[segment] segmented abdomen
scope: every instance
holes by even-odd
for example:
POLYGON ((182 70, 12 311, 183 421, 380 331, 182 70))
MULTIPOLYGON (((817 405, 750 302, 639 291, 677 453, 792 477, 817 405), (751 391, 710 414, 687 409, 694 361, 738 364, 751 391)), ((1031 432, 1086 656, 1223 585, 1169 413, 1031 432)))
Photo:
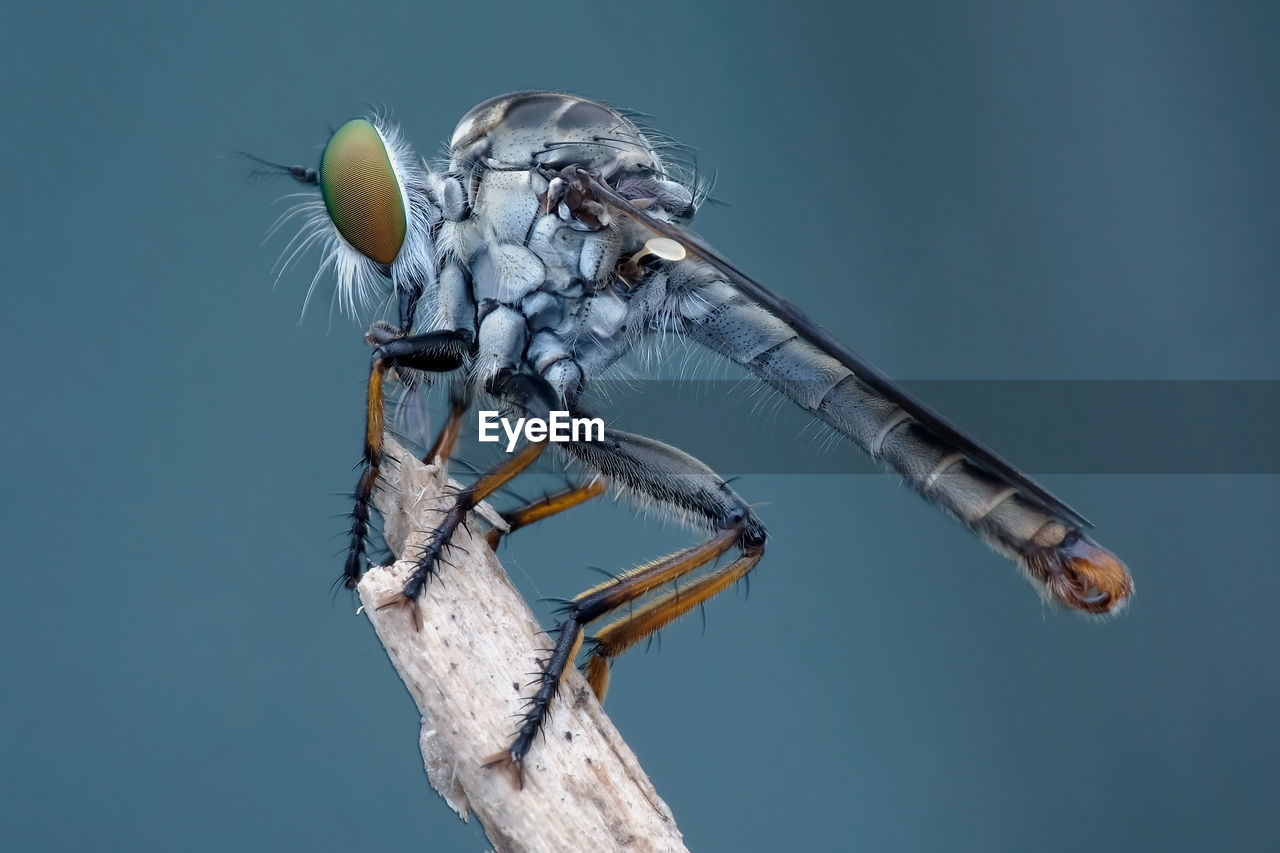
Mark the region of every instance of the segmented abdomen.
POLYGON ((697 341, 743 365, 906 479, 919 494, 957 518, 994 548, 1017 562, 1042 593, 1073 609, 1099 614, 1116 611, 1132 593, 1133 583, 1123 563, 1074 525, 1052 514, 1005 479, 987 471, 911 417, 902 407, 866 387, 848 367, 805 341, 779 319, 742 296, 725 282, 710 282, 685 301, 686 331, 697 341))

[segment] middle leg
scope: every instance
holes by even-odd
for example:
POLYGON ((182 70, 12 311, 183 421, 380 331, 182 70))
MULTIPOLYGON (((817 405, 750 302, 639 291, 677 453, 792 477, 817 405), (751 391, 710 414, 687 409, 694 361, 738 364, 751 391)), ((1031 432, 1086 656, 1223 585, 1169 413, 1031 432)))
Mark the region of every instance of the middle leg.
POLYGON ((450 409, 448 418, 423 458, 423 463, 444 465, 451 457, 461 433, 462 420, 471 405, 470 385, 465 382, 455 380, 449 386, 449 401, 450 409))
POLYGON ((501 514, 508 527, 505 532, 496 527, 486 532, 486 541, 491 550, 496 550, 503 536, 511 533, 516 530, 573 508, 602 494, 608 488, 603 480, 596 478, 582 485, 570 487, 560 492, 549 494, 515 510, 501 514))

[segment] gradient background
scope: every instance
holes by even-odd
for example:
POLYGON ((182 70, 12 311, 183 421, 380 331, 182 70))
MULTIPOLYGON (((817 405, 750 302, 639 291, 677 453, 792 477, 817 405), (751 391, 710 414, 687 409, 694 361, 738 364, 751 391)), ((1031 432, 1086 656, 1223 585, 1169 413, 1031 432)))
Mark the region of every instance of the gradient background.
MULTIPOLYGON (((0 43, 3 298, 0 534, 9 566, 0 612, 0 836, 8 850, 483 850, 480 829, 459 823, 425 785, 413 705, 349 597, 329 598, 359 442, 366 351, 360 329, 320 308, 296 324, 313 266, 303 264, 270 287, 282 239, 260 245, 290 185, 251 186, 223 154, 238 147, 290 162, 315 160, 330 128, 373 102, 391 106, 420 152, 433 155, 468 107, 504 90, 558 86, 654 114, 657 127, 698 148, 727 206, 706 209, 700 230, 738 264, 786 293, 894 375, 910 379, 1280 379, 1277 272, 1280 267, 1280 7, 1273 3, 1146 2, 805 4, 527 4, 330 3, 301 4, 58 4, 9 10, 0 43)), ((884 476, 751 476, 735 483, 769 524, 773 543, 744 603, 738 593, 666 632, 660 649, 618 664, 608 707, 697 850, 1276 850, 1279 783, 1276 530, 1280 477, 1178 475, 1045 477, 1046 483, 1096 521, 1098 538, 1130 562, 1140 591, 1128 615, 1100 626, 1044 607, 1008 565, 884 476)), ((595 580, 586 566, 625 567, 694 539, 605 502, 519 534, 503 558, 529 596, 570 594, 595 580)), ((1106 436, 1109 412, 1081 410, 1052 440, 1106 436)), ((1221 441, 1230 442, 1235 412, 1221 412, 1221 441)), ((659 438, 681 441, 678 411, 659 438)))

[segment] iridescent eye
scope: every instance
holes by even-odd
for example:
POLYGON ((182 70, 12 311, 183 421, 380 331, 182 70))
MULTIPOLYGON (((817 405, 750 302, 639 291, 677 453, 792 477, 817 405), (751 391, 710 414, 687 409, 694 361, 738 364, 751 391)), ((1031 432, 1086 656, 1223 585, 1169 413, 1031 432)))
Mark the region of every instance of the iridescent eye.
POLYGON ((372 123, 364 119, 354 119, 341 126, 331 137, 322 155, 319 180, 325 205, 334 224, 343 238, 363 255, 382 265, 390 265, 397 256, 406 236, 406 215, 404 198, 383 139, 372 123))

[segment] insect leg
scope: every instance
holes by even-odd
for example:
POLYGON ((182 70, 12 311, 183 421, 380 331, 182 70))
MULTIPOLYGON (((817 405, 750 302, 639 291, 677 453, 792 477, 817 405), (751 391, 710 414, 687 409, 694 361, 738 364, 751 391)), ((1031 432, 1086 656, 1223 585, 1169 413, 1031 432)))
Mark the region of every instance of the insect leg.
POLYGON ((606 484, 603 480, 595 479, 583 485, 574 486, 560 492, 548 495, 513 511, 502 513, 502 517, 509 528, 505 531, 495 527, 489 530, 486 535, 486 541, 491 549, 496 549, 502 537, 518 529, 580 505, 602 494, 606 489, 606 484))
MULTIPOLYGON (((401 591, 380 601, 377 609, 398 606, 409 608, 415 629, 420 629, 420 616, 416 602, 426 582, 438 569, 444 551, 449 545, 455 531, 474 507, 534 462, 546 447, 547 441, 528 443, 516 453, 478 477, 472 485, 458 493, 451 507, 447 510, 418 558, 416 567, 409 575, 401 591)), ((546 420, 558 397, 545 379, 536 376, 505 371, 490 380, 488 390, 497 397, 531 415, 546 420)))
POLYGON ((473 336, 469 330, 441 331, 382 341, 373 349, 367 392, 365 441, 362 462, 363 468, 355 489, 348 551, 343 574, 344 586, 354 588, 365 568, 364 557, 371 515, 371 501, 383 459, 384 395, 383 386, 386 372, 395 366, 433 372, 451 371, 461 366, 470 349, 473 336))
POLYGON ((464 382, 453 382, 449 388, 450 410, 448 418, 423 459, 425 463, 442 465, 448 461, 452 454, 460 434, 462 419, 471 405, 470 385, 464 382))
POLYGON ((708 573, 685 587, 673 590, 600 629, 590 641, 591 653, 585 667, 587 680, 598 699, 603 701, 607 692, 609 680, 609 661, 743 578, 758 564, 763 555, 763 546, 758 546, 747 550, 730 564, 708 573))
POLYGON ((712 537, 702 544, 614 578, 578 596, 567 607, 556 633, 556 642, 510 748, 486 760, 486 766, 511 765, 520 780, 524 758, 545 723, 565 670, 577 655, 587 625, 704 566, 736 546, 741 556, 726 567, 707 574, 679 592, 658 599, 604 629, 603 642, 597 641, 587 675, 597 695, 603 695, 607 682, 607 660, 743 577, 759 562, 765 546, 766 530, 749 506, 717 475, 703 463, 673 447, 645 437, 606 429, 602 441, 565 443, 558 446, 582 464, 609 479, 611 484, 643 503, 655 504, 714 531, 712 537))
POLYGON ((579 595, 565 607, 565 615, 556 632, 556 642, 538 680, 538 689, 530 700, 515 739, 510 748, 485 759, 485 766, 507 765, 513 767, 521 784, 523 759, 544 724, 565 672, 581 647, 585 625, 705 565, 733 547, 742 532, 743 522, 741 518, 736 524, 719 532, 706 542, 623 574, 579 595))

